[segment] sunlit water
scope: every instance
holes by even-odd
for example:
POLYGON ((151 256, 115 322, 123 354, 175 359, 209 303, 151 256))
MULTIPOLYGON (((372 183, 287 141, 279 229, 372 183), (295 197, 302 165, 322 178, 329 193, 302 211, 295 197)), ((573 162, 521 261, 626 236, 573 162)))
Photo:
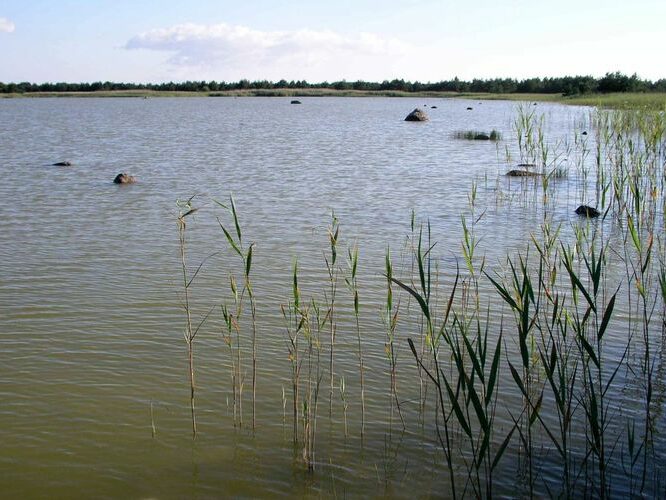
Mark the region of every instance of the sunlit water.
MULTIPOLYGON (((402 324, 398 335, 399 383, 407 425, 403 433, 395 415, 389 428, 389 384, 381 313, 385 298, 384 253, 390 245, 397 276, 406 276, 410 265, 404 249, 413 209, 418 221, 430 221, 443 295, 449 291, 461 251, 461 213, 470 221, 482 214, 475 230, 489 267, 500 267, 506 255, 522 250, 544 216, 516 180, 502 175, 520 160, 512 126, 517 110, 514 103, 432 99, 303 98, 300 107, 280 98, 98 99, 0 99, 0 149, 2 156, 0 239, 0 489, 3 497, 144 497, 165 498, 292 495, 325 496, 448 496, 448 479, 444 458, 436 439, 432 409, 422 417, 418 410, 418 377, 405 338, 418 338, 418 322, 402 324), (329 378, 325 362, 318 412, 315 472, 307 472, 292 443, 290 380, 284 321, 279 307, 290 300, 292 263, 298 257, 303 294, 323 300, 326 283, 327 228, 333 210, 341 223, 335 380, 345 376, 349 436, 344 435, 343 405, 337 387, 329 416, 329 378), (251 367, 245 354, 244 427, 234 427, 229 353, 223 341, 220 303, 229 302, 229 273, 241 274, 237 256, 230 253, 216 217, 233 230, 229 215, 212 200, 226 203, 231 192, 236 200, 245 244, 255 242, 252 276, 257 299, 259 348, 256 431, 251 430, 251 367), (192 288, 195 325, 214 306, 195 343, 199 435, 192 441, 189 414, 189 387, 180 276, 176 200, 192 197, 198 213, 187 222, 189 272, 210 255, 192 288), (361 325, 366 371, 366 434, 361 440, 357 355, 350 294, 343 281, 347 246, 359 243, 361 325), (500 130, 501 142, 453 140, 454 130, 500 130), (423 124, 402 121, 413 108, 426 105, 431 119, 423 124), (111 182, 118 172, 128 172, 139 179, 135 185, 119 186, 111 182), (468 197, 474 181, 478 190, 475 216, 471 215, 468 197), (67 158, 72 167, 50 166, 67 158)), ((587 109, 540 104, 554 149, 561 152, 589 122, 587 109)), ((595 193, 580 193, 580 178, 572 169, 568 178, 559 180, 551 205, 554 223, 562 223, 565 240, 579 220, 572 211, 582 202, 596 203, 595 193)), ((519 445, 517 441, 496 478, 499 493, 515 494, 519 445)), ((491 323, 498 324, 501 312, 512 318, 495 295, 491 323)), ((559 484, 544 466, 540 483, 559 484)), ((511 425, 500 410, 499 434, 511 425)), ((250 328, 248 315, 242 324, 248 348, 250 328)), ((614 358, 618 359, 624 346, 618 341, 614 358)), ((626 329, 620 323, 616 335, 621 340, 626 329)), ((507 407, 515 390, 507 389, 507 407)), ((325 359, 328 337, 322 338, 325 359)))

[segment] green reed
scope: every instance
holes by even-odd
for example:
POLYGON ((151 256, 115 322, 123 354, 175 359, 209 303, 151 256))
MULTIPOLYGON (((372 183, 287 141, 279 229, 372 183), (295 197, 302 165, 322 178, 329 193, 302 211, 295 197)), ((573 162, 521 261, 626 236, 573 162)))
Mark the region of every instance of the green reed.
POLYGON ((190 388, 190 402, 192 429, 193 437, 196 437, 197 430, 195 408, 195 378, 194 355, 194 340, 200 328, 193 329, 192 323, 190 299, 190 290, 193 281, 201 268, 199 267, 192 277, 188 276, 186 257, 186 219, 198 210, 192 206, 193 197, 184 202, 178 201, 179 213, 177 218, 179 241, 179 249, 181 262, 182 282, 184 301, 183 307, 185 311, 186 319, 185 331, 184 335, 188 350, 188 368, 190 388))
MULTIPOLYGON (((524 246, 491 267, 485 258, 480 226, 490 202, 474 182, 468 195, 469 209, 459 218, 462 231, 454 268, 443 269, 452 282, 440 287, 437 246, 429 221, 419 225, 412 211, 409 237, 409 260, 395 268, 388 248, 384 256, 385 300, 381 312, 382 342, 360 330, 365 311, 358 297, 367 297, 357 280, 360 244, 348 248, 345 281, 350 294, 337 296, 339 221, 333 213, 328 227, 325 257, 327 277, 312 285, 319 300, 301 297, 297 259, 292 270, 291 296, 282 307, 292 395, 293 442, 307 470, 315 470, 318 404, 322 377, 330 376, 329 413, 335 387, 342 405, 344 435, 348 435, 348 419, 360 418, 362 436, 366 422, 365 393, 389 392, 388 432, 395 409, 408 432, 419 426, 426 441, 429 428, 439 444, 452 497, 491 497, 498 494, 498 478, 520 467, 516 494, 532 497, 551 496, 567 498, 658 494, 664 472, 663 458, 656 445, 664 395, 661 385, 663 340, 666 327, 666 258, 664 236, 664 118, 645 113, 597 113, 590 122, 594 145, 578 134, 572 143, 547 140, 545 118, 524 107, 515 121, 521 160, 537 162, 546 174, 546 182, 523 183, 525 207, 543 209, 543 218, 524 246), (553 211, 562 200, 555 172, 567 154, 569 173, 592 185, 602 216, 592 221, 572 214, 569 222, 554 223, 553 211), (360 416, 350 410, 344 376, 335 376, 334 355, 358 357, 361 394, 360 416), (355 348, 335 347, 339 315, 348 310, 354 321, 348 337, 356 336, 355 348), (386 356, 389 376, 379 383, 365 375, 365 358, 386 356), (421 384, 401 385, 401 395, 418 393, 418 411, 398 398, 398 385, 418 377, 421 384), (398 357, 410 350, 417 370, 397 369, 398 357), (328 344, 328 373, 321 369, 322 337, 328 344), (619 331, 618 310, 628 317, 625 337, 619 331), (623 407, 627 393, 636 400, 636 407, 623 407), (563 479, 560 484, 546 478, 545 469, 563 479), (350 301, 348 309, 337 301, 350 301)), ((235 308, 223 307, 227 342, 237 341, 232 362, 232 381, 242 421, 240 320, 244 295, 254 300, 249 280, 252 246, 244 250, 233 199, 229 206, 236 232, 222 229, 246 269, 242 286, 230 279, 235 308)), ((187 312, 191 281, 186 272, 183 222, 181 252, 187 312)), ((566 193, 566 203, 586 201, 587 190, 566 193)), ((186 337, 190 351, 198 328, 193 329, 188 311, 186 337)), ((191 370, 192 419, 195 432, 193 354, 191 370)), ((287 397, 282 393, 283 420, 287 397)), ((192 205, 184 205, 183 220, 192 205)), ((253 357, 258 354, 253 334, 253 357)))
POLYGON ((357 279, 358 263, 358 258, 359 254, 358 245, 354 245, 353 247, 348 249, 348 261, 349 275, 345 278, 345 282, 352 295, 354 316, 358 350, 359 376, 360 384, 361 416, 361 437, 363 437, 365 430, 365 385, 364 372, 363 351, 360 326, 359 317, 360 312, 359 291, 357 279))
POLYGON ((332 413, 332 409, 334 386, 334 360, 335 342, 337 325, 335 317, 335 306, 339 268, 337 264, 337 246, 339 235, 339 221, 332 211, 330 224, 327 230, 330 248, 330 255, 324 254, 325 263, 329 281, 328 296, 326 299, 328 310, 326 315, 328 319, 330 339, 329 352, 329 377, 330 381, 329 404, 329 417, 332 413))
MULTIPOLYGON (((223 316, 230 332, 232 326, 236 333, 237 340, 236 349, 237 376, 233 378, 237 381, 233 391, 237 397, 239 425, 242 426, 243 421, 242 404, 243 383, 241 337, 240 325, 245 297, 247 295, 250 300, 252 361, 252 429, 256 428, 256 397, 257 375, 257 344, 256 303, 250 276, 252 265, 254 242, 245 249, 242 237, 242 232, 233 196, 230 196, 228 206, 217 201, 217 204, 227 210, 232 217, 235 233, 235 238, 218 217, 218 223, 224 234, 229 247, 237 254, 241 261, 243 273, 243 284, 240 291, 234 274, 230 275, 230 287, 235 307, 235 313, 229 313, 227 307, 223 306, 223 316)), ((229 347, 231 344, 231 335, 227 339, 229 347)), ((236 406, 236 398, 234 398, 234 409, 236 406)))
POLYGON ((300 390, 300 382, 302 363, 300 356, 299 341, 304 324, 304 320, 300 308, 301 303, 300 290, 298 282, 298 264, 296 260, 294 263, 292 277, 292 298, 286 306, 282 304, 281 311, 285 321, 287 348, 291 371, 292 397, 292 405, 293 443, 297 444, 299 435, 298 428, 298 417, 300 390))
POLYGON ((391 258, 390 248, 387 248, 385 258, 385 275, 387 280, 386 287, 386 298, 383 321, 386 329, 386 335, 385 352, 389 363, 390 383, 389 410, 389 428, 391 427, 394 404, 401 422, 403 429, 405 429, 405 420, 403 415, 397 390, 397 364, 396 331, 400 307, 399 300, 394 306, 392 281, 393 275, 393 266, 391 258))

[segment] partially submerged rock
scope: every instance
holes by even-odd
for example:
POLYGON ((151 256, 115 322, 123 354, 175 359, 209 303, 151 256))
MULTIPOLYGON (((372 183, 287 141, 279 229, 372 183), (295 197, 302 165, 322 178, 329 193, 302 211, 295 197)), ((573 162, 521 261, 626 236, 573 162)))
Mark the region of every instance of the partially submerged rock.
POLYGON ((514 177, 535 177, 543 175, 541 173, 533 172, 525 170, 520 170, 514 169, 506 173, 507 176, 514 177))
POLYGON ((133 176, 129 175, 125 173, 120 173, 115 177, 113 182, 117 184, 131 184, 136 182, 136 178, 133 176))
POLYGON ((54 166, 72 166, 72 162, 68 161, 61 161, 51 164, 54 166))
POLYGON ((433 109, 437 109, 437 106, 436 105, 432 105, 431 108, 433 109))
POLYGON ((473 108, 471 107, 467 107, 466 110, 473 110, 473 108))
POLYGON ((596 209, 592 207, 585 205, 580 205, 575 211, 576 214, 590 218, 594 218, 599 216, 600 212, 596 209))
POLYGON ((429 119, 426 113, 422 110, 419 108, 415 108, 405 119, 405 121, 426 121, 429 119))
POLYGON ((302 104, 301 101, 297 100, 291 100, 291 102, 289 103, 294 104, 302 104))

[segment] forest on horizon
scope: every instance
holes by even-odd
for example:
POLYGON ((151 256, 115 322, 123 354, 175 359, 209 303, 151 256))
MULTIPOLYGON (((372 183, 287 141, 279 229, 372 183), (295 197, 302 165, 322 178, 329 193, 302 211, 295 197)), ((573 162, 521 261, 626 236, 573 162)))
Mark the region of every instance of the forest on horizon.
POLYGON ((465 81, 457 78, 435 82, 406 81, 402 79, 385 80, 381 82, 371 82, 360 80, 311 83, 304 80, 280 80, 276 82, 265 80, 250 81, 244 78, 236 82, 214 81, 191 81, 158 83, 86 82, 76 83, 60 82, 32 83, 28 82, 12 83, 0 83, 0 93, 71 92, 85 92, 131 90, 206 92, 248 90, 293 89, 324 89, 368 91, 487 93, 509 94, 513 93, 560 94, 567 96, 601 93, 630 92, 666 92, 666 77, 653 81, 642 79, 635 74, 629 76, 619 72, 609 73, 599 79, 591 76, 538 77, 519 80, 510 78, 476 79, 465 81))

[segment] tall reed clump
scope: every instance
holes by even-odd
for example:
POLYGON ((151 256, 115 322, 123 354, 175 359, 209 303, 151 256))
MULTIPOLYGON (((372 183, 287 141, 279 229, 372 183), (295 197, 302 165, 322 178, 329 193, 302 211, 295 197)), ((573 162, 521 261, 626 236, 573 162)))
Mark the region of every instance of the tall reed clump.
POLYGON ((607 212, 618 227, 623 239, 621 252, 627 282, 633 285, 624 288, 631 313, 628 336, 633 340, 629 355, 638 360, 640 377, 635 377, 640 383, 637 388, 643 399, 644 415, 636 433, 636 421, 627 422, 633 438, 626 443, 631 482, 631 491, 644 494, 650 466, 657 459, 654 444, 654 413, 656 409, 654 375, 658 361, 656 355, 663 340, 651 333, 654 314, 664 302, 659 283, 659 267, 663 257, 662 244, 654 242, 664 230, 666 198, 663 194, 666 180, 666 155, 664 139, 666 135, 666 116, 662 113, 643 110, 615 112, 600 111, 596 114, 594 123, 598 130, 596 163, 605 202, 609 197, 607 212), (637 438, 641 446, 634 444, 637 438))
POLYGON ((423 235, 420 231, 415 255, 418 271, 418 286, 414 287, 386 273, 387 280, 403 289, 418 303, 425 324, 427 355, 420 354, 412 338, 408 338, 408 345, 419 366, 434 385, 437 397, 435 423, 437 435, 445 456, 453 498, 469 496, 493 496, 493 474, 513 435, 515 426, 503 437, 499 445, 495 445, 493 425, 496 413, 502 340, 501 332, 493 345, 490 341, 488 322, 482 322, 474 305, 469 310, 463 304, 464 311, 455 312, 454 301, 459 290, 460 272, 456 273, 448 301, 442 313, 438 317, 438 309, 431 306, 432 258, 431 252, 434 245, 423 248, 423 235), (456 471, 459 457, 463 462, 467 477, 460 477, 456 471))
POLYGON ((230 274, 230 288, 234 303, 234 311, 230 312, 227 306, 223 306, 223 315, 228 331, 227 343, 232 348, 231 335, 231 329, 236 332, 236 374, 232 379, 234 383, 234 417, 238 416, 238 425, 243 426, 242 397, 243 389, 242 352, 240 324, 245 296, 249 297, 251 319, 252 379, 252 429, 256 428, 256 398, 257 376, 257 341, 256 302, 250 275, 252 267, 253 249, 256 244, 252 243, 246 249, 243 244, 242 233, 233 196, 230 196, 228 205, 215 201, 222 207, 228 211, 232 217, 235 233, 235 238, 218 217, 218 223, 223 232, 230 247, 239 257, 241 261, 243 276, 242 287, 239 291, 238 283, 234 275, 230 274), (236 415, 236 406, 239 410, 236 415))
POLYGON ((287 346, 291 370, 293 425, 293 444, 296 450, 300 443, 301 457, 308 470, 315 470, 315 448, 319 394, 323 375, 320 362, 321 350, 320 335, 327 322, 327 316, 322 314, 321 306, 313 299, 309 302, 302 301, 298 278, 298 266, 295 261, 292 276, 292 298, 287 305, 281 305, 282 314, 285 321, 287 346), (305 381, 301 379, 304 360, 306 364, 305 381), (298 345, 301 338, 306 342, 305 351, 298 345), (299 433, 299 422, 302 423, 302 429, 299 433))
MULTIPOLYGON (((519 473, 510 493, 532 497, 564 497, 659 496, 665 467, 658 443, 665 394, 663 353, 666 328, 666 263, 664 231, 666 168, 665 119, 648 114, 598 114, 593 122, 594 146, 578 135, 573 144, 548 140, 544 119, 525 107, 515 122, 521 159, 539 164, 548 178, 546 182, 523 183, 525 207, 540 209, 527 243, 491 268, 483 252, 484 193, 474 183, 468 196, 469 210, 461 215, 462 234, 454 266, 449 266, 440 285, 439 263, 450 262, 436 255, 436 236, 429 222, 418 225, 413 211, 406 264, 394 269, 390 249, 384 253, 385 298, 381 311, 384 338, 379 347, 363 316, 367 310, 359 304, 376 302, 358 281, 359 248, 355 244, 347 250, 347 272, 341 271, 338 256, 340 226, 333 213, 327 230, 326 271, 315 299, 301 295, 297 260, 291 275, 291 296, 281 305, 290 370, 294 452, 309 471, 317 465, 317 420, 321 381, 330 376, 329 411, 332 415, 333 389, 341 401, 345 437, 348 419, 360 418, 362 437, 367 430, 366 395, 381 393, 366 370, 383 347, 390 377, 389 430, 395 411, 409 432, 417 419, 426 442, 431 429, 443 453, 451 497, 489 497, 506 493, 506 474, 519 473), (566 203, 596 196, 603 215, 594 220, 576 216, 567 208, 571 219, 559 223, 558 184, 551 173, 567 152, 577 182, 567 184, 566 203), (358 417, 349 405, 347 387, 351 379, 335 373, 335 362, 346 354, 358 357, 361 399, 358 417), (398 368, 397 358, 403 336, 415 360, 416 372, 398 368), (343 275, 353 307, 340 307, 336 286, 343 275), (335 347, 339 324, 348 326, 351 348, 335 347), (418 398, 418 414, 407 405, 418 398)), ((254 245, 244 247, 233 199, 226 207, 234 224, 221 225, 231 250, 239 255, 244 271, 242 284, 230 276, 234 305, 224 306, 225 338, 232 354, 232 385, 241 423, 243 378, 241 351, 243 303, 255 301, 249 277, 254 245)), ((185 220, 193 211, 190 201, 181 205, 179 229, 187 317, 186 336, 190 358, 192 422, 195 433, 193 341, 199 329, 192 326, 190 287, 195 275, 188 275, 185 256, 185 220)), ((253 332, 253 358, 256 366, 256 336, 253 332)), ((288 397, 283 388, 283 421, 288 397)))

